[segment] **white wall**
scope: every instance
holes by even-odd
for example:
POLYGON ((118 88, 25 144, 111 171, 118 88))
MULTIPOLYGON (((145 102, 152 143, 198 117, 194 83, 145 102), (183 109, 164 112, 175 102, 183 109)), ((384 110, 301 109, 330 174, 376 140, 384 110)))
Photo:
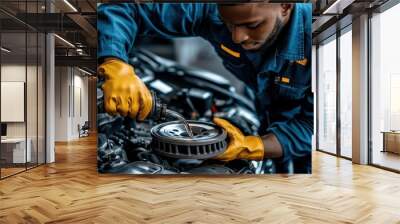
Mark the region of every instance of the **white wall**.
MULTIPOLYGON (((24 65, 16 64, 5 64, 1 66, 1 81, 12 81, 25 82, 26 68, 24 63, 24 65)), ((25 122, 7 122, 7 137, 25 137, 25 122)), ((32 66, 28 66, 28 73, 32 70, 35 68, 32 66)), ((34 94, 32 93, 27 93, 28 96, 32 96, 34 94)), ((1 110, 5 110, 8 108, 1 108, 1 110)), ((30 120, 29 118, 28 116, 28 120, 30 120)))
POLYGON ((83 125, 85 121, 88 121, 88 78, 81 72, 78 69, 70 67, 56 67, 56 76, 55 109, 55 130, 56 128, 55 137, 55 141, 67 141, 79 138, 78 128, 78 124, 83 125))
POLYGON ((70 82, 68 74, 68 67, 56 67, 55 70, 55 141, 66 141, 68 138, 68 116, 69 118, 68 109, 69 105, 68 102, 69 98, 68 93, 69 93, 68 88, 70 82))
MULTIPOLYGON (((7 122, 7 138, 25 138, 25 134, 29 140, 31 150, 32 160, 34 163, 38 157, 40 163, 44 163, 44 154, 45 147, 44 136, 45 132, 44 127, 45 123, 43 111, 44 109, 44 84, 43 80, 44 76, 41 66, 31 65, 25 66, 25 63, 22 64, 14 63, 12 64, 2 64, 1 69, 2 83, 3 81, 16 82, 22 82, 26 83, 26 106, 21 107, 24 113, 26 109, 27 120, 23 122, 7 122)), ((10 108, 1 108, 2 112, 12 113, 12 111, 6 111, 10 108)))

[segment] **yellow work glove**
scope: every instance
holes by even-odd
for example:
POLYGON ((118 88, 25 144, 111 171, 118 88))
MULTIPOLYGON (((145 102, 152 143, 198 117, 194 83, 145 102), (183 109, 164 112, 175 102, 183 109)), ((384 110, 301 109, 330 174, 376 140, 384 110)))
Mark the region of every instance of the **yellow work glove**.
POLYGON ((234 126, 229 122, 223 119, 219 118, 214 118, 213 120, 215 124, 219 126, 224 129, 227 133, 229 140, 228 145, 226 151, 222 154, 214 158, 215 159, 225 161, 229 161, 237 159, 256 160, 263 160, 264 156, 264 145, 262 139, 258 136, 244 136, 242 132, 238 128, 234 126))
POLYGON ((148 116, 152 108, 152 95, 140 78, 137 77, 132 66, 118 59, 111 59, 99 65, 98 74, 105 77, 105 82, 102 86, 104 93, 104 104, 106 112, 112 115, 118 113, 123 116, 128 116, 134 119, 143 120, 148 116))

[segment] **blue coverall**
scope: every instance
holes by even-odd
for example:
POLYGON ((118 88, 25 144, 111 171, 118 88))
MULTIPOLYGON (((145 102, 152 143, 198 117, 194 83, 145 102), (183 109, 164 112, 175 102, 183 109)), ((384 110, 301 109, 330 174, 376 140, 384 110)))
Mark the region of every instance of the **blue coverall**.
POLYGON ((216 4, 194 3, 176 4, 148 4, 120 3, 118 4, 101 4, 98 8, 98 58, 111 57, 117 57, 127 62, 135 50, 134 43, 137 37, 143 36, 154 35, 164 38, 199 36, 209 41, 222 59, 225 67, 254 91, 256 98, 256 106, 258 115, 262 124, 259 131, 260 135, 271 133, 275 134, 283 149, 283 157, 274 160, 278 172, 311 173, 311 138, 313 131, 313 94, 311 90, 311 26, 312 8, 310 3, 295 4, 289 21, 275 43, 266 50, 262 51, 247 51, 232 41, 230 32, 221 20, 216 4))

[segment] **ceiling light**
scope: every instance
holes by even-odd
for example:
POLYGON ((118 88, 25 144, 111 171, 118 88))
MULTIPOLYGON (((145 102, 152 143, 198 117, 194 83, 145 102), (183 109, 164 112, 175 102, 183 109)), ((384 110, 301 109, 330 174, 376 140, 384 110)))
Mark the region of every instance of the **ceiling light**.
POLYGON ((65 4, 67 4, 74 12, 78 12, 78 10, 69 2, 67 1, 69 0, 63 0, 65 4))
POLYGON ((12 51, 6 48, 2 47, 0 48, 2 52, 3 51, 7 53, 10 53, 12 51))
POLYGON ((354 2, 356 0, 337 0, 327 8, 322 14, 326 15, 327 14, 342 14, 344 9, 346 8, 354 2))
POLYGON ((75 48, 75 45, 74 45, 70 42, 60 36, 56 34, 53 35, 62 41, 66 44, 73 48, 75 48))
POLYGON ((331 13, 331 10, 335 8, 340 1, 341 0, 337 0, 325 10, 324 11, 322 14, 326 14, 331 13))
POLYGON ((79 70, 84 73, 90 76, 93 74, 89 72, 78 67, 78 71, 79 70))

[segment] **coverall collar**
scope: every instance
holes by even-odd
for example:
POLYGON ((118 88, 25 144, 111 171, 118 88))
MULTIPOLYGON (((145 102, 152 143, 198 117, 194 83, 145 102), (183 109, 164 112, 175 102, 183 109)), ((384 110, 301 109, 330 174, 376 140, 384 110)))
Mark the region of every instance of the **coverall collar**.
POLYGON ((282 37, 283 37, 282 41, 278 41, 278 51, 277 55, 285 59, 292 61, 301 60, 305 58, 304 51, 304 36, 305 28, 303 18, 303 11, 298 9, 299 5, 295 4, 293 8, 292 14, 290 19, 287 25, 286 33, 283 33, 282 37))
POLYGON ((259 72, 269 72, 267 71, 279 72, 285 60, 291 61, 295 61, 305 59, 304 51, 305 51, 304 47, 305 29, 303 18, 303 10, 299 10, 299 4, 294 4, 293 10, 289 21, 285 27, 275 43, 263 52, 257 51, 253 52, 249 51, 244 51, 247 56, 252 62, 259 72))

